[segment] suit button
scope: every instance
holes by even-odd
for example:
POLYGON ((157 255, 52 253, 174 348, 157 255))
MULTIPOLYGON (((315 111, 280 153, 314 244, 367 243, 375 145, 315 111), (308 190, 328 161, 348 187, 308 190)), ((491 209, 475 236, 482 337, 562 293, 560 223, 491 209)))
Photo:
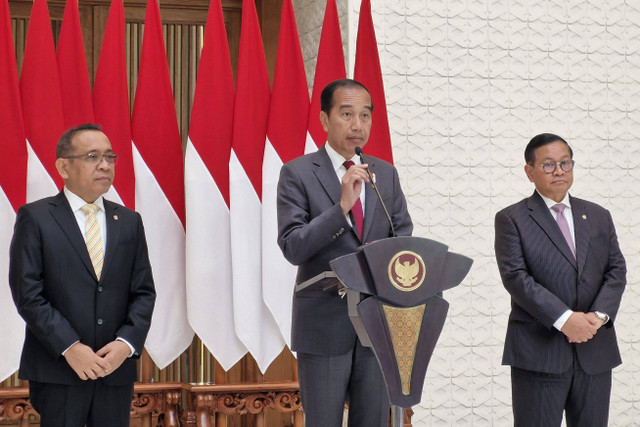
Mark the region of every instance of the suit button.
POLYGON ((97 290, 99 291, 97 292, 102 292, 102 288, 100 285, 97 290))
POLYGON ((102 325, 103 324, 103 320, 102 319, 98 319, 97 322, 98 325, 102 325))

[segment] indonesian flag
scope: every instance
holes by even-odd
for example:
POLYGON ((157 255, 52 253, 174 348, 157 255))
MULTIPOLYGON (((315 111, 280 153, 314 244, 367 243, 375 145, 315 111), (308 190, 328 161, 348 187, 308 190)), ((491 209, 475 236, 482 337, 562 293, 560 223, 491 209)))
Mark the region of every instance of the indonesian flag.
POLYGON ((150 329, 145 346, 157 366, 162 369, 178 357, 191 343, 194 334, 188 323, 186 310, 185 269, 184 195, 183 158, 164 44, 158 5, 156 0, 148 0, 145 21, 145 27, 132 120, 133 160, 136 179, 136 207, 144 219, 157 296, 150 329))
POLYGON ((77 0, 67 0, 57 48, 57 59, 60 76, 60 81, 65 129, 83 124, 94 122, 94 117, 89 78, 80 24, 77 0))
POLYGON ((135 180, 132 156, 131 125, 127 76, 125 44, 125 26, 124 9, 122 0, 113 0, 111 4, 102 43, 93 89, 93 105, 96 122, 102 126, 104 132, 110 140, 113 150, 119 157, 113 185, 105 197, 110 200, 123 204, 131 209, 135 208, 135 180))
POLYGON ((49 14, 46 0, 34 0, 28 27, 24 56, 20 80, 20 86, 24 123, 24 129, 27 140, 28 159, 27 174, 27 203, 56 194, 62 186, 63 182, 55 167, 57 141, 65 130, 64 125, 60 83, 49 14))
POLYGON ((254 0, 243 0, 242 23, 239 50, 234 115, 233 136, 229 167, 230 175, 230 213, 234 315, 236 334, 253 356, 260 370, 264 372, 281 351, 285 344, 277 325, 265 304, 262 296, 261 273, 261 210, 262 170, 270 97, 269 80, 254 0))
POLYGON ((374 156, 393 163, 392 150, 383 81, 379 58, 378 50, 372 18, 370 0, 362 0, 360 12, 356 46, 356 53, 354 75, 354 79, 366 86, 370 93, 374 108, 374 118, 366 148, 367 154, 374 156))
POLYGON ((236 336, 233 311, 233 300, 229 200, 229 163, 233 126, 234 86, 232 70, 222 10, 221 0, 211 0, 198 74, 185 157, 186 229, 186 276, 188 316, 191 326, 226 372, 248 351, 236 336))
POLYGON ((308 131, 314 143, 315 141, 315 147, 308 142, 305 151, 306 153, 315 151, 327 141, 327 134, 324 130, 320 121, 320 95, 325 86, 333 81, 346 78, 346 75, 342 42, 339 19, 335 0, 327 0, 316 65, 312 95, 308 118, 308 131))
POLYGON ((297 269, 285 259, 277 244, 277 187, 280 170, 283 164, 303 154, 305 147, 309 101, 306 78, 293 8, 291 0, 283 0, 277 57, 262 170, 263 199, 262 212, 262 288, 264 301, 274 317, 287 344, 290 344, 292 301, 291 297, 297 269))
POLYGON ((23 121, 18 84, 17 70, 8 3, 8 0, 0 0, 0 128, 3 134, 2 147, 3 154, 12 166, 0 168, 0 252, 4 256, 0 256, 0 311, 2 318, 0 325, 0 335, 2 339, 2 350, 0 354, 0 381, 4 381, 18 369, 24 337, 25 323, 18 314, 12 298, 8 281, 9 259, 8 255, 17 209, 24 204, 26 199, 27 157, 26 144, 23 127, 23 121))

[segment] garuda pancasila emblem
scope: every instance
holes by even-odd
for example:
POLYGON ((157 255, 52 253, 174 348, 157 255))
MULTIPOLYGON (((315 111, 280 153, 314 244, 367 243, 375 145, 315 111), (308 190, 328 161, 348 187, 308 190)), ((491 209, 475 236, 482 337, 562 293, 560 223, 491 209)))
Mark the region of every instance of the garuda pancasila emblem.
POLYGON ((423 260, 418 254, 410 251, 401 251, 394 256, 389 263, 388 271, 389 275, 389 279, 396 288, 403 291, 412 291, 418 288, 424 281, 426 270, 423 260))

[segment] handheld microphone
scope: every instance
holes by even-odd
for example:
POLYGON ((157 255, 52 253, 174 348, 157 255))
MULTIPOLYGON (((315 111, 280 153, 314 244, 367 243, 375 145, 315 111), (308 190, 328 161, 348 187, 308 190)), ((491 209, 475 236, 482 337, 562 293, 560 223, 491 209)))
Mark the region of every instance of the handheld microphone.
MULTIPOLYGON (((393 223, 389 213, 380 193, 372 176, 368 168, 365 169, 372 187, 375 191, 390 225, 392 237, 397 237, 393 223)), ((357 146, 355 148, 355 154, 359 156, 362 164, 366 163, 361 147, 357 146)))

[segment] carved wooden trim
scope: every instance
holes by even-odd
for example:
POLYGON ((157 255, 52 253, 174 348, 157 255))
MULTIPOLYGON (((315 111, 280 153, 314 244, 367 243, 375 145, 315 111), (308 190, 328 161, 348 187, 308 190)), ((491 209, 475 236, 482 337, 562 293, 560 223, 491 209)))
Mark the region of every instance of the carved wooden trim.
POLYGON ((269 409, 287 413, 302 410, 298 382, 290 382, 225 384, 214 385, 208 384, 187 384, 183 386, 188 393, 190 406, 183 416, 183 421, 187 425, 193 425, 189 423, 195 421, 198 426, 210 426, 210 416, 217 413, 228 415, 260 414, 269 409))
POLYGON ((14 388, 0 389, 0 421, 11 420, 27 420, 31 414, 37 415, 37 413, 30 404, 28 398, 28 388, 20 387, 22 388, 14 388))

